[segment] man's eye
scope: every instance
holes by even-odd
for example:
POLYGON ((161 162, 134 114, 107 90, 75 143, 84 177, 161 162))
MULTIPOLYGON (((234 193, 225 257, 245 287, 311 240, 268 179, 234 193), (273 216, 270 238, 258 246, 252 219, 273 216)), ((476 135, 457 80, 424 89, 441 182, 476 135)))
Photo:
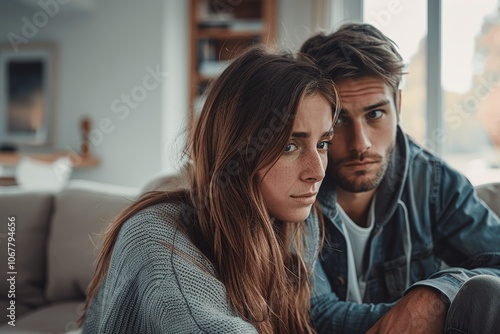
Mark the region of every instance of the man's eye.
POLYGON ((335 126, 340 125, 341 125, 346 122, 346 113, 345 111, 341 111, 337 120, 335 124, 335 126))
POLYGON ((290 152, 292 152, 298 149, 296 145, 291 143, 287 145, 284 151, 287 153, 290 152))
POLYGON ((373 110, 367 113, 367 117, 370 119, 377 119, 383 116, 383 111, 381 110, 373 110))

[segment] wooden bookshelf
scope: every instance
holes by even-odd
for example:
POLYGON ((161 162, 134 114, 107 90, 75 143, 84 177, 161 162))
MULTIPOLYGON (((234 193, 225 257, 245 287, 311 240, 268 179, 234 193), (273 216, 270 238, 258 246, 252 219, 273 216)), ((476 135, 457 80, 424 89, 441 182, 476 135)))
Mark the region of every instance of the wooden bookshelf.
POLYGON ((211 81, 219 75, 231 60, 250 47, 257 44, 273 45, 275 41, 276 6, 278 0, 190 0, 190 90, 189 95, 190 114, 189 121, 191 128, 203 103, 203 94, 211 81))

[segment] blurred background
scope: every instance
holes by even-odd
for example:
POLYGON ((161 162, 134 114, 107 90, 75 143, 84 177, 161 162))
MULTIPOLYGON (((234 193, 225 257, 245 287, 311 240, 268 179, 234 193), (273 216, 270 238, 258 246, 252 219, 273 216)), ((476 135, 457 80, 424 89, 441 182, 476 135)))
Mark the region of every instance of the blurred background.
POLYGON ((419 142, 444 157, 449 163, 467 176, 474 185, 500 180, 500 92, 498 84, 500 79, 500 17, 499 2, 495 0, 479 0, 474 2, 465 0, 415 1, 363 0, 362 20, 373 24, 379 28, 397 43, 408 67, 408 73, 403 84, 402 117, 402 128, 419 142))
POLYGON ((69 179, 83 179, 136 188, 158 173, 173 174, 181 167, 181 153, 189 127, 203 103, 203 93, 211 80, 240 52, 251 45, 262 42, 295 53, 305 39, 320 31, 329 32, 349 21, 373 23, 396 42, 408 67, 403 86, 402 126, 417 141, 444 157, 450 164, 464 173, 475 185, 500 180, 500 76, 500 13, 498 0, 447 0, 435 1, 393 0, 167 0, 11 0, 0 2, 0 160, 0 181, 13 185, 20 166, 30 165, 26 158, 53 164, 59 161, 56 173, 62 183, 69 179))

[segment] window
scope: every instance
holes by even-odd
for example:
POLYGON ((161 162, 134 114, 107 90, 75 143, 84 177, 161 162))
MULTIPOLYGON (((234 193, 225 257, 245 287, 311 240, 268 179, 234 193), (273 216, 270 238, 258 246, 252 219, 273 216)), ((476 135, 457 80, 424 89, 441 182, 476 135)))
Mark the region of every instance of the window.
POLYGON ((426 136, 426 123, 427 119, 426 110, 426 67, 427 5, 425 1, 409 1, 405 3, 383 0, 364 0, 364 15, 365 21, 373 25, 382 31, 396 43, 405 63, 408 64, 407 73, 404 77, 401 87, 403 91, 401 119, 401 125, 410 136, 420 143, 424 143, 426 136), (408 22, 414 22, 410 26, 408 22))
POLYGON ((403 129, 419 143, 434 150, 453 166, 467 176, 473 184, 500 181, 500 13, 498 0, 434 0, 424 1, 402 0, 363 0, 363 20, 374 25, 396 42, 407 65, 408 72, 403 82, 402 118, 401 122, 403 129))
POLYGON ((450 163, 460 169, 475 183, 484 183, 493 179, 500 180, 500 86, 498 86, 500 69, 500 14, 497 0, 442 0, 442 89, 444 117, 444 127, 447 138, 443 147, 443 154, 450 163))

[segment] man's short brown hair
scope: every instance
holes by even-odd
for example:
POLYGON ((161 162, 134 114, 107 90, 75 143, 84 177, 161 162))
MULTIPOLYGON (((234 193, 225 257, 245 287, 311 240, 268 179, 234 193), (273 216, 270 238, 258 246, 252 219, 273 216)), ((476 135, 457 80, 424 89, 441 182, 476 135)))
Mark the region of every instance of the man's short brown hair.
POLYGON ((320 67, 328 73, 334 82, 349 78, 357 78, 371 76, 382 79, 392 89, 396 97, 405 66, 394 42, 371 24, 360 24, 350 23, 342 26, 335 32, 329 35, 319 34, 308 39, 302 46, 299 52, 299 57, 308 57, 316 61, 320 67))

